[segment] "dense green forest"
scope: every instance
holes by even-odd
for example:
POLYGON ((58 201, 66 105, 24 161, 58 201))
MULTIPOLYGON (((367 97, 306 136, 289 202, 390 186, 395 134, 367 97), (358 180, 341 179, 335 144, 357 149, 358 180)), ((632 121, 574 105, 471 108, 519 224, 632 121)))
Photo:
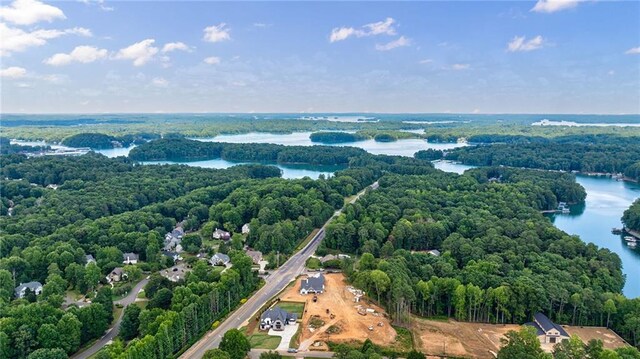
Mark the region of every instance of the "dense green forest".
POLYGON ((640 199, 638 199, 623 213, 622 221, 625 226, 626 227, 636 231, 640 231, 640 199))
POLYGON ((62 141, 63 145, 71 147, 82 148, 80 147, 95 149, 105 149, 114 148, 114 142, 118 142, 115 137, 103 134, 97 133, 81 133, 79 134, 73 135, 66 138, 62 141))
POLYGON ((620 294, 625 281, 621 271, 621 261, 615 253, 584 242, 555 228, 539 211, 553 206, 559 201, 584 200, 584 191, 569 174, 502 168, 483 168, 468 171, 462 176, 434 171, 426 175, 386 175, 379 181, 380 188, 367 194, 356 203, 347 206, 340 217, 329 225, 319 253, 337 251, 362 254, 354 269, 353 263, 346 263, 343 267, 352 282, 377 298, 398 321, 405 321, 410 313, 426 316, 449 316, 461 320, 497 323, 522 323, 529 320, 534 312, 541 311, 557 322, 581 325, 605 325, 604 318, 610 315, 613 328, 636 346, 640 342, 640 299, 628 299, 620 294), (443 254, 436 256, 426 252, 436 248, 443 254))
POLYGON ((552 141, 521 143, 497 144, 482 146, 470 146, 453 149, 446 154, 446 159, 457 161, 470 165, 481 166, 495 166, 499 165, 515 167, 521 167, 563 171, 577 171, 585 173, 593 172, 604 173, 626 173, 632 176, 637 174, 637 163, 640 156, 640 143, 635 138, 633 143, 625 144, 586 144, 575 142, 567 143, 552 141))
POLYGON ((359 156, 367 154, 364 150, 350 147, 310 146, 288 146, 272 144, 246 144, 205 142, 183 139, 163 139, 146 143, 131 150, 129 157, 134 160, 145 161, 169 160, 174 161, 199 160, 220 158, 231 161, 252 161, 266 163, 303 163, 323 165, 347 165, 352 157, 359 156))
POLYGON ((344 143, 362 141, 368 139, 368 137, 357 133, 335 132, 324 131, 322 132, 316 132, 312 133, 309 137, 312 143, 313 142, 329 144, 344 143))
MULTIPOLYGON (((6 358, 22 358, 37 350, 37 355, 61 350, 69 354, 103 334, 113 317, 113 297, 122 296, 141 277, 172 265, 168 258, 160 254, 165 234, 173 229, 179 221, 188 233, 185 244, 193 270, 181 282, 173 283, 153 274, 145 292, 150 304, 138 313, 131 309, 126 310, 122 338, 99 355, 103 358, 167 357, 195 340, 217 320, 255 289, 258 281, 251 272, 251 259, 234 249, 242 249, 242 243, 233 239, 231 245, 221 245, 218 250, 231 254, 233 268, 221 274, 194 256, 201 250, 205 259, 217 249, 203 243, 217 226, 237 234, 244 223, 251 223, 251 233, 246 242, 270 256, 273 251, 280 251, 282 260, 315 228, 325 222, 344 202, 344 197, 353 195, 385 173, 423 174, 433 170, 429 162, 410 158, 370 155, 355 149, 337 150, 334 158, 350 153, 350 167, 329 178, 290 180, 280 179, 280 169, 271 166, 245 165, 223 170, 205 169, 178 165, 144 166, 125 158, 111 159, 94 153, 73 157, 28 157, 21 155, 1 156, 2 182, 0 194, 3 205, 0 240, 0 351, 6 358), (105 277, 121 264, 124 252, 139 253, 141 263, 123 266, 128 279, 109 290, 105 277), (28 293, 25 299, 13 299, 14 286, 31 281, 44 283, 43 294, 28 293), (92 303, 81 308, 65 304, 68 291, 87 295, 92 303), (85 265, 87 253, 95 258, 97 263, 85 265)), ((322 162, 329 152, 324 147, 307 147, 303 157, 312 162, 315 153, 322 162)), ((271 144, 248 147, 265 153, 274 148, 271 144)))

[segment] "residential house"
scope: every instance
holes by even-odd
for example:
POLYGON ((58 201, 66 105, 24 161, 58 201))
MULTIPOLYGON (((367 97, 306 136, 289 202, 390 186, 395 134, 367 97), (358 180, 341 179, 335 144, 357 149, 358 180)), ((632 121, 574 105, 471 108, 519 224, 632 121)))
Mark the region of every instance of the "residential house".
POLYGON ((250 250, 246 250, 246 255, 247 255, 252 258, 253 263, 255 264, 259 264, 259 263, 262 259, 262 252, 258 251, 250 250))
POLYGON ((439 250, 435 249, 431 250, 430 249, 427 253, 429 254, 437 257, 441 255, 441 252, 439 250))
POLYGON ((96 263, 96 261, 94 257, 90 254, 86 255, 85 256, 86 262, 85 266, 89 265, 91 263, 96 263))
POLYGON ((553 323, 545 314, 538 312, 534 314, 534 321, 524 324, 536 328, 538 338, 542 344, 554 344, 570 338, 569 334, 559 325, 554 323, 553 323))
POLYGON ((346 254, 340 254, 336 255, 330 254, 328 254, 323 257, 320 258, 321 263, 325 263, 329 261, 336 260, 340 260, 348 258, 350 258, 350 256, 346 254))
POLYGON ((118 282, 122 280, 126 280, 128 276, 127 275, 124 271, 122 267, 115 267, 109 274, 106 278, 107 282, 109 283, 118 282))
POLYGON ((164 250, 160 252, 165 256, 170 258, 175 262, 183 259, 180 255, 179 253, 170 251, 169 251, 164 250))
POLYGON ((319 274, 314 276, 309 276, 305 279, 302 280, 300 289, 299 293, 305 295, 310 293, 317 294, 323 294, 325 287, 325 278, 323 274, 319 274))
POLYGON ((177 226, 173 231, 169 232, 165 235, 164 245, 163 250, 168 251, 174 251, 179 253, 183 251, 181 244, 182 239, 185 233, 181 226, 177 226))
POLYGON ((123 264, 135 264, 138 262, 139 258, 139 257, 137 254, 133 253, 124 253, 123 256, 123 264))
POLYGON ((294 325, 297 321, 297 314, 288 312, 277 306, 270 308, 263 312, 260 318, 260 330, 267 330, 272 329, 278 331, 283 331, 286 325, 294 325))
POLYGON ((230 262, 230 258, 228 255, 221 253, 215 253, 217 254, 213 255, 209 261, 211 265, 215 266, 218 265, 222 265, 226 266, 230 262))
POLYGON ((249 223, 247 223, 242 226, 242 234, 246 234, 250 233, 250 227, 249 223))
POLYGON ((219 239, 224 241, 228 241, 231 237, 231 234, 228 232, 221 229, 216 228, 214 232, 213 233, 213 238, 215 239, 219 239))
POLYGON ((32 282, 25 283, 21 283, 20 285, 15 288, 15 294, 17 298, 23 298, 27 294, 27 290, 31 291, 32 292, 36 295, 37 295, 41 294, 42 290, 43 287, 41 283, 36 281, 32 281, 32 282))

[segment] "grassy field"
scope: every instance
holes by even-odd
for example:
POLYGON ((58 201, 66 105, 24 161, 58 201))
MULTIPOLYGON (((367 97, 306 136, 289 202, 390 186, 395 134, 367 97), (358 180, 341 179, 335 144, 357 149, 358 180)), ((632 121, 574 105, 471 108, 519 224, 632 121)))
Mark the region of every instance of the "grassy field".
POLYGON ((302 316, 304 312, 305 303, 303 302, 295 302, 281 301, 276 304, 276 305, 280 307, 284 310, 288 312, 297 314, 299 319, 303 317, 302 316))
POLYGON ((281 341, 281 337, 275 336, 270 336, 265 333, 257 332, 256 333, 248 336, 249 341, 251 345, 251 348, 258 349, 270 349, 272 350, 277 348, 281 341))

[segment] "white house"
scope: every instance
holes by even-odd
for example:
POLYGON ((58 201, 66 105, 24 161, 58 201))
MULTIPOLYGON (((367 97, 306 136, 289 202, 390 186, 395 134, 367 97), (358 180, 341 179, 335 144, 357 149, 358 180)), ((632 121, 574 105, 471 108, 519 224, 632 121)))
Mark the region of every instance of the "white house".
POLYGON ((123 256, 123 264, 135 264, 138 262, 139 258, 139 257, 137 254, 133 253, 124 253, 123 256))
POLYGON ((524 324, 526 325, 534 327, 537 331, 538 338, 542 344, 552 344, 559 343, 564 340, 568 340, 570 337, 568 333, 560 325, 553 323, 545 314, 538 312, 534 314, 534 322, 526 323, 524 324))
POLYGON ((242 234, 246 234, 250 233, 250 227, 249 223, 247 223, 242 226, 242 234))
POLYGON ((319 274, 315 276, 310 276, 302 280, 300 289, 299 293, 305 295, 310 293, 317 294, 323 294, 325 287, 325 278, 323 274, 319 274))
POLYGON ((267 330, 272 329, 278 331, 284 330, 285 326, 295 324, 297 320, 297 314, 288 312, 284 310, 278 306, 275 306, 263 312, 260 318, 260 330, 267 330))
POLYGON ((27 294, 27 290, 31 291, 37 295, 41 294, 43 285, 39 282, 33 281, 31 282, 25 283, 21 283, 20 285, 15 288, 15 294, 17 298, 23 298, 27 294))

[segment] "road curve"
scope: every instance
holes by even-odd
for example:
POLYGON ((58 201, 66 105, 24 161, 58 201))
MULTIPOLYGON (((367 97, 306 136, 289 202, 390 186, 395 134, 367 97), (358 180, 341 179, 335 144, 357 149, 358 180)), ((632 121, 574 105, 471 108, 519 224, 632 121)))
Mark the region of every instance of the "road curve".
MULTIPOLYGON (((325 228, 330 222, 342 212, 341 208, 327 221, 311 240, 303 249, 296 253, 279 268, 272 273, 263 287, 261 288, 240 307, 215 329, 209 332, 180 356, 179 358, 184 359, 190 358, 197 359, 201 358, 207 350, 213 349, 218 347, 224 333, 231 329, 237 328, 252 317, 258 310, 274 296, 281 291, 303 271, 305 266, 306 261, 316 250, 325 235, 325 228)), ((357 194, 349 203, 354 203, 365 193, 368 188, 378 189, 378 181, 357 194)))
POLYGON ((118 335, 125 307, 135 302, 137 295, 140 291, 148 282, 148 277, 140 281, 131 291, 126 297, 114 302, 114 304, 122 304, 123 309, 111 328, 107 330, 107 333, 90 347, 82 351, 71 356, 71 359, 87 359, 96 353, 106 345, 118 335))

